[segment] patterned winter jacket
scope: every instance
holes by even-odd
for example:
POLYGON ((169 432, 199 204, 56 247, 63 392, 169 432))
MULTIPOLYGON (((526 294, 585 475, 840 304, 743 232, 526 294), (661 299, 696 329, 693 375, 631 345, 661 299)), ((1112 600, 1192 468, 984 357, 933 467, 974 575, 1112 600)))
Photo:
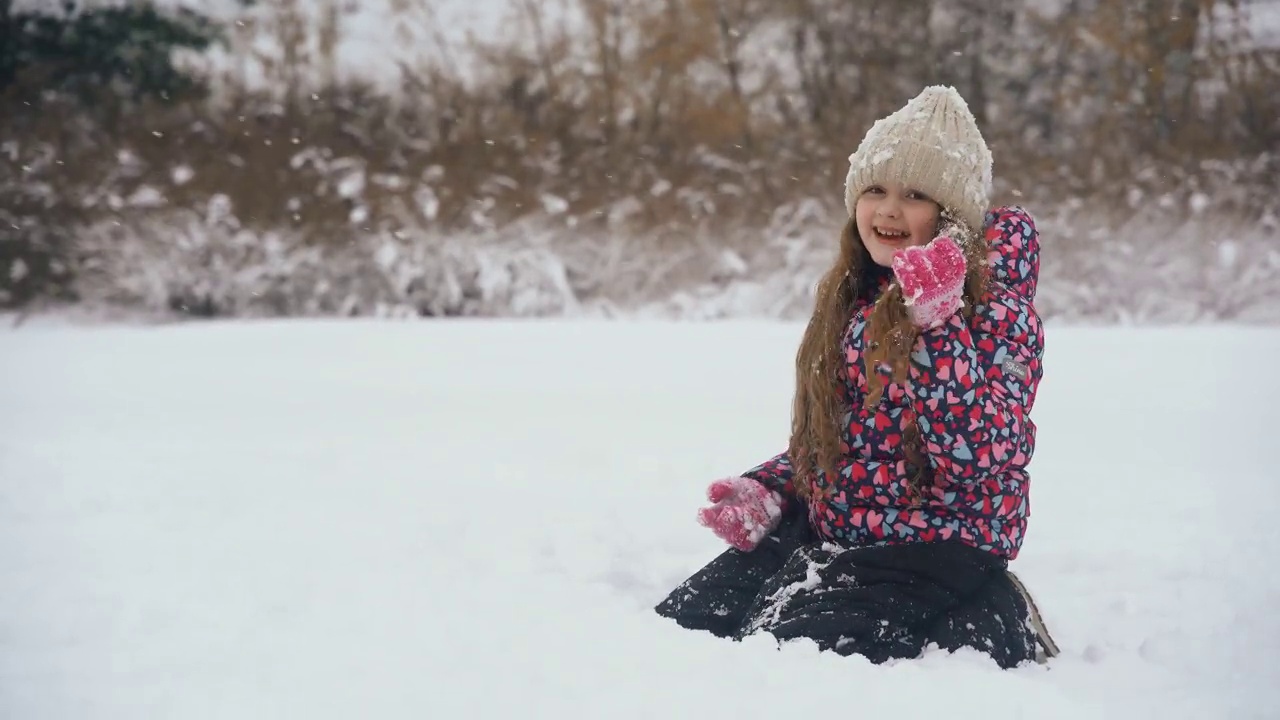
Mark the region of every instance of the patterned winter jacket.
MULTIPOLYGON (((908 381, 889 384, 878 407, 864 408, 868 388, 862 355, 869 299, 857 305, 844 339, 847 413, 843 443, 849 450, 840 463, 838 476, 823 478, 831 492, 809 501, 810 522, 819 537, 842 544, 861 545, 955 539, 1012 560, 1019 553, 1029 514, 1027 466, 1033 454, 1036 428, 1029 416, 1042 375, 1043 329, 1033 304, 1039 269, 1039 240, 1033 218, 1019 207, 1002 207, 986 213, 985 228, 991 274, 986 295, 968 320, 958 311, 944 326, 924 332, 914 348, 908 381), (905 422, 917 422, 934 477, 922 502, 913 504, 907 493, 907 474, 901 442, 905 422)), ((744 473, 795 501, 789 458, 785 452, 744 473)))

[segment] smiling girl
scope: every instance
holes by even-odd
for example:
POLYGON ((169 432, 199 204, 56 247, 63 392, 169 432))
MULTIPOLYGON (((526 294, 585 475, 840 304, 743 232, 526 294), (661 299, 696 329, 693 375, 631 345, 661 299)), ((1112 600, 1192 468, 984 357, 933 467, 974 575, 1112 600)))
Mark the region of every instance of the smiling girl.
POLYGON ((798 350, 791 436, 786 451, 741 475, 712 482, 697 520, 732 547, 671 592, 656 610, 680 625, 738 639, 763 631, 781 640, 809 638, 824 650, 863 655, 875 662, 917 656, 929 646, 978 649, 1006 668, 1056 651, 1028 594, 1006 567, 1021 547, 1029 515, 1027 467, 1035 447, 1035 427, 1029 416, 1042 374, 1043 330, 1033 304, 1038 272, 1038 238, 1032 218, 1018 207, 987 210, 992 157, 966 104, 953 88, 929 87, 898 111, 874 124, 851 157, 844 190, 848 214, 836 261, 817 286, 814 310, 798 350))

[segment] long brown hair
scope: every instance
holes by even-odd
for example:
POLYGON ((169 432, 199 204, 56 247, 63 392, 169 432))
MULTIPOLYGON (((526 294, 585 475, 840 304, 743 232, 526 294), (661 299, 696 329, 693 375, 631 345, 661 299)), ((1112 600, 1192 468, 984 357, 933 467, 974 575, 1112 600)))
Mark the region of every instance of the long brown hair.
MULTIPOLYGON (((859 298, 871 300, 887 270, 875 264, 860 237, 854 218, 850 218, 841 232, 838 258, 817 284, 814 308, 796 355, 796 378, 789 455, 793 469, 793 485, 805 499, 824 489, 823 475, 833 473, 839 460, 846 414, 852 410, 844 399, 845 361, 842 341, 859 298)), ((911 351, 921 333, 911 320, 899 284, 895 280, 874 302, 865 332, 863 354, 868 385, 866 408, 880 404, 885 382, 876 368, 887 365, 890 382, 901 383, 907 379, 911 351)), ((966 271, 963 312, 967 318, 986 289, 986 248, 974 232, 944 209, 939 217, 939 231, 955 238, 966 257, 966 271)), ((929 466, 916 422, 909 418, 902 442, 909 475, 908 492, 918 502, 926 484, 931 484, 929 466)))

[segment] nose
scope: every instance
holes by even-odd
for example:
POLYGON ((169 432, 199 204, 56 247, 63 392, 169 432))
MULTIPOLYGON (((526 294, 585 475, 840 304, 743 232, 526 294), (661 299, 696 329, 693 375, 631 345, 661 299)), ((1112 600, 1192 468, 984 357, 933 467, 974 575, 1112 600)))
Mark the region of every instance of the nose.
POLYGON ((896 198, 891 194, 886 193, 886 196, 877 204, 876 209, 877 215, 893 218, 899 217, 900 213, 900 205, 896 198))

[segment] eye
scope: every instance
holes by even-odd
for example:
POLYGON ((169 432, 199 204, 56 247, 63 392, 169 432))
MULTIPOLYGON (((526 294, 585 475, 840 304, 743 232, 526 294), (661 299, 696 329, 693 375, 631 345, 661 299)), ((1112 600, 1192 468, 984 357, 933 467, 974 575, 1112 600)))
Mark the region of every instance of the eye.
POLYGON ((908 199, 923 201, 931 201, 931 198, 925 193, 915 190, 910 190, 906 195, 908 199))
POLYGON ((864 190, 864 194, 884 194, 884 189, 877 185, 873 185, 864 190))

